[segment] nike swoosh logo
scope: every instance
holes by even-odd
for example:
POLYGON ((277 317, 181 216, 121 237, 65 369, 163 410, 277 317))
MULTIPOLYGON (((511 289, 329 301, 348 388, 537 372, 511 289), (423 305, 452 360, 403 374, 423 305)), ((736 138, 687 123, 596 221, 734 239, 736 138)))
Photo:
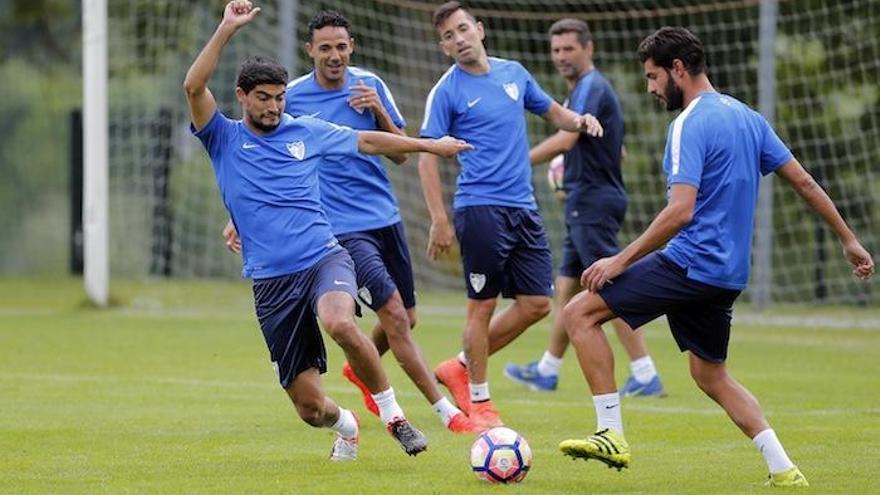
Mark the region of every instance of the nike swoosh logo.
POLYGON ((474 107, 481 99, 481 97, 479 97, 475 99, 467 102, 467 107, 470 108, 474 107))
POLYGON ((620 404, 614 404, 612 405, 607 405, 606 404, 605 409, 612 409, 618 406, 620 404))
POLYGON ((333 282, 335 285, 350 286, 351 284, 347 282, 343 281, 335 280, 333 282))
POLYGON ((258 144, 250 143, 245 143, 242 145, 242 149, 251 149, 259 147, 259 145, 258 144))

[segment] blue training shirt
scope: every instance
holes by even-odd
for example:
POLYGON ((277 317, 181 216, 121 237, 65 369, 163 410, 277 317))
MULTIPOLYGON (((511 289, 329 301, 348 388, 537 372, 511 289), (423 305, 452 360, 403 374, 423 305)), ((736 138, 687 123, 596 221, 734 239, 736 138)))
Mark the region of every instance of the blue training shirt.
POLYGON ((696 97, 669 126, 664 164, 668 187, 674 184, 690 184, 698 189, 692 221, 670 240, 663 252, 677 264, 687 270, 688 278, 722 288, 741 290, 746 287, 749 275, 752 234, 760 177, 775 171, 793 158, 792 153, 776 134, 764 117, 733 97, 713 92, 704 92, 696 97))
MULTIPOLYGON (((338 235, 346 233, 370 230, 389 226, 401 221, 398 204, 388 175, 379 156, 359 153, 352 156, 337 155, 325 157, 325 162, 319 169, 321 188, 321 200, 334 233, 338 235)), ((367 86, 375 88, 380 99, 396 126, 403 129, 406 124, 386 84, 372 72, 349 66, 343 88, 332 90, 323 89, 318 83, 313 71, 290 82, 287 89, 285 111, 295 117, 307 115, 359 130, 381 130, 372 111, 356 112, 347 101, 352 92, 350 88, 362 80, 367 86)))
POLYGON ((191 125, 191 131, 201 140, 211 159, 223 201, 242 241, 243 277, 260 279, 294 273, 310 267, 326 255, 342 249, 333 234, 320 202, 317 168, 325 158, 358 155, 357 132, 310 117, 295 118, 283 113, 279 127, 264 136, 255 135, 241 120, 231 120, 218 111, 204 128, 197 130, 191 125))
POLYGON ((604 130, 604 137, 596 138, 582 133, 573 148, 565 153, 563 185, 566 195, 566 223, 602 224, 607 217, 614 217, 618 224, 622 219, 628 203, 621 171, 622 150, 624 135, 624 123, 622 110, 617 96, 607 79, 597 70, 593 69, 580 78, 566 101, 566 107, 579 114, 591 113, 600 121, 604 130))
POLYGON ((540 116, 548 111, 553 101, 540 87, 528 71, 517 62, 489 57, 490 70, 487 74, 473 75, 453 64, 439 80, 428 95, 420 136, 428 138, 438 138, 448 135, 468 141, 475 149, 457 154, 460 168, 454 200, 454 208, 479 205, 494 205, 537 209, 531 178, 532 172, 528 154, 529 150, 524 109, 540 116))

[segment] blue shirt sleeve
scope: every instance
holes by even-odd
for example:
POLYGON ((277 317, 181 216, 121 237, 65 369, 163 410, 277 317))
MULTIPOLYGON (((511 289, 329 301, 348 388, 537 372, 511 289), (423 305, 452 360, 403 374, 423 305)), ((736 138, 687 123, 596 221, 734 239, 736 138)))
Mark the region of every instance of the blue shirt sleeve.
POLYGON ((200 140, 207 151, 211 159, 216 163, 218 163, 216 159, 220 156, 224 146, 228 139, 231 131, 235 126, 234 122, 226 117, 217 109, 212 117, 206 125, 200 130, 195 128, 194 124, 190 123, 190 131, 200 140))
POLYGON ((406 122, 403 116, 399 110, 393 97, 389 89, 383 80, 377 78, 377 85, 376 87, 377 93, 384 107, 391 117, 394 124, 401 129, 406 127, 406 122))
POLYGON ((528 71, 522 68, 526 76, 526 80, 524 96, 524 105, 526 109, 532 113, 540 116, 546 113, 549 109, 553 102, 553 99, 545 93, 538 83, 528 71))
POLYGON ((317 118, 305 117, 300 117, 301 120, 306 120, 312 128, 314 133, 318 136, 322 147, 322 154, 325 156, 339 156, 346 157, 358 155, 358 133, 351 128, 330 123, 317 118))
POLYGON ((584 114, 588 113, 595 116, 599 114, 599 105, 603 90, 593 83, 587 84, 579 85, 571 96, 572 100, 568 108, 579 114, 584 114))
POLYGON ((428 95, 425 107, 425 113, 423 123, 420 132, 420 136, 426 138, 439 138, 450 134, 451 120, 450 116, 451 110, 448 96, 444 86, 437 85, 428 95))
POLYGON ((760 167, 762 175, 767 175, 775 171, 790 161, 794 157, 789 149, 778 136, 767 120, 762 115, 758 114, 763 128, 763 141, 761 150, 760 167))
POLYGON ((706 159, 706 148, 707 138, 705 128, 700 120, 686 119, 680 117, 673 124, 667 150, 665 167, 668 172, 667 183, 670 185, 680 183, 692 185, 699 188, 706 159))

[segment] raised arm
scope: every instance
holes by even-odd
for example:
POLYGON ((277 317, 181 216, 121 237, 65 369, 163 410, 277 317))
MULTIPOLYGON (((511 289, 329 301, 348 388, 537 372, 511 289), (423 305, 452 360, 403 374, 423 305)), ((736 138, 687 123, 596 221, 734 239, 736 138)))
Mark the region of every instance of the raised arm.
POLYGON ((559 129, 572 132, 583 132, 594 137, 601 137, 604 131, 597 118, 590 114, 586 114, 580 115, 564 107, 557 102, 553 101, 549 109, 541 116, 559 129))
POLYGON ((184 87, 191 115, 192 122, 196 129, 202 129, 211 119, 217 108, 215 99, 206 85, 216 67, 222 50, 238 29, 252 20, 261 9, 254 8, 251 2, 246 0, 236 0, 228 3, 225 8, 223 18, 211 38, 199 54, 187 72, 184 87))
POLYGON ((439 161, 437 157, 426 153, 422 153, 418 163, 420 179, 425 200, 430 214, 431 222, 427 252, 428 258, 435 259, 440 255, 449 251, 452 244, 453 236, 452 229, 447 216, 439 173, 439 161))
POLYGON ((870 254, 860 243, 856 236, 846 223, 828 195, 796 159, 792 159, 776 171, 777 175, 785 179, 794 190, 806 201, 809 206, 821 216, 826 223, 836 234, 843 248, 844 255, 853 267, 853 274, 860 279, 866 280, 874 274, 874 262, 870 254))

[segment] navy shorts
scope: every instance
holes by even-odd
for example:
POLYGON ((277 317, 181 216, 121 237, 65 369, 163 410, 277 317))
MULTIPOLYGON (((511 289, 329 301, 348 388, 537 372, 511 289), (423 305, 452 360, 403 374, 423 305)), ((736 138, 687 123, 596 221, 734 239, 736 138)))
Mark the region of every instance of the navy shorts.
POLYGON ((326 351, 317 320, 317 304, 320 297, 329 291, 344 291, 355 297, 356 283, 353 263, 348 253, 341 249, 326 256, 309 268, 296 273, 270 278, 253 280, 253 288, 256 314, 270 353, 270 357, 282 387, 287 389, 298 374, 310 368, 317 368, 321 374, 327 370, 326 351))
POLYGON ((688 350, 703 359, 712 362, 725 362, 727 355, 733 304, 741 291, 717 287, 687 278, 686 270, 670 260, 660 252, 655 252, 638 261, 600 290, 599 294, 613 312, 635 329, 662 315, 666 315, 672 333, 681 351, 688 350))
POLYGON ((579 279, 583 271, 598 259, 615 255, 619 252, 617 237, 619 229, 619 225, 616 220, 607 224, 568 224, 566 228, 567 234, 564 240, 562 259, 559 272, 561 276, 579 279))
POLYGON ((465 281, 469 299, 491 299, 502 293, 504 297, 510 298, 519 295, 533 295, 550 296, 552 292, 552 257, 542 218, 537 210, 499 206, 471 206, 455 209, 454 220, 455 230, 460 246, 465 281))
POLYGON ((399 222, 390 226, 373 230, 342 234, 337 237, 340 243, 350 254, 354 262, 359 296, 363 303, 375 311, 383 307, 396 290, 400 292, 405 308, 409 309, 415 306, 415 297, 413 275, 410 253, 406 241, 403 223, 399 222))

